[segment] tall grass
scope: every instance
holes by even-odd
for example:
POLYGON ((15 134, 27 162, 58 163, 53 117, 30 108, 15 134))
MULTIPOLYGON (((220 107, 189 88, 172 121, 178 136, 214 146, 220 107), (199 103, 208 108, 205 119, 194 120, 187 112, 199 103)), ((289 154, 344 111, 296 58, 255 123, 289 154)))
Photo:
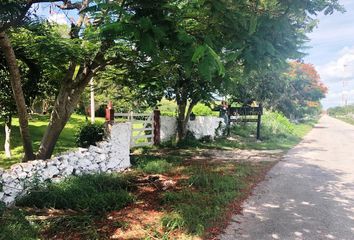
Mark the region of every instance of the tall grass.
POLYGON ((87 175, 71 177, 59 183, 50 183, 43 187, 36 189, 29 194, 17 200, 16 205, 21 206, 44 208, 70 209, 74 210, 87 212, 94 215, 104 213, 113 210, 118 210, 124 207, 128 204, 134 201, 134 196, 128 192, 132 188, 127 177, 121 175, 107 174, 98 174, 96 175, 87 175))

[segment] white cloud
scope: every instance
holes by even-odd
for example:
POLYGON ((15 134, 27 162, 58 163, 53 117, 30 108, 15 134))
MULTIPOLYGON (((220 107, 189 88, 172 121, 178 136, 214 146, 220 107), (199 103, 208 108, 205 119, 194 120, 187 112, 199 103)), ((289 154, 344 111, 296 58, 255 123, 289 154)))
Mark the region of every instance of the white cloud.
POLYGON ((55 14, 51 14, 48 18, 48 21, 54 23, 56 23, 62 25, 67 25, 68 23, 67 18, 64 14, 60 13, 53 13, 55 14))
POLYGON ((321 79, 329 89, 328 93, 326 97, 322 102, 323 106, 326 108, 334 106, 343 105, 346 101, 348 104, 354 102, 354 46, 350 47, 345 47, 341 50, 337 52, 337 56, 334 60, 322 65, 317 65, 316 68, 321 77, 321 79))
POLYGON ((350 48, 346 47, 339 52, 339 57, 336 59, 328 63, 321 66, 318 66, 317 69, 321 77, 322 81, 328 84, 345 80, 346 81, 350 81, 354 80, 354 47, 350 48))

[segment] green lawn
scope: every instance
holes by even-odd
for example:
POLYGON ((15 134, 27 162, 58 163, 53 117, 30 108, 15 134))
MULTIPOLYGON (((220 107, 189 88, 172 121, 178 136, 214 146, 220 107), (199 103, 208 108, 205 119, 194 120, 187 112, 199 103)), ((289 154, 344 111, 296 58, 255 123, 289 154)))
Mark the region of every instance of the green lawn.
MULTIPOLYGON (((23 155, 23 151, 19 129, 18 119, 14 117, 13 122, 11 144, 13 157, 10 159, 6 159, 4 153, 4 124, 0 121, 0 129, 1 127, 0 136, 0 167, 5 168, 9 168, 11 165, 20 161, 23 155)), ((73 114, 70 120, 61 134, 56 146, 54 153, 55 154, 62 152, 67 151, 76 147, 75 140, 75 133, 79 127, 83 125, 86 121, 85 116, 73 114)), ((29 123, 31 136, 32 136, 34 149, 38 150, 40 143, 42 137, 44 133, 49 120, 49 116, 36 115, 32 115, 29 123)), ((101 118, 97 118, 97 123, 103 123, 105 119, 101 118)))

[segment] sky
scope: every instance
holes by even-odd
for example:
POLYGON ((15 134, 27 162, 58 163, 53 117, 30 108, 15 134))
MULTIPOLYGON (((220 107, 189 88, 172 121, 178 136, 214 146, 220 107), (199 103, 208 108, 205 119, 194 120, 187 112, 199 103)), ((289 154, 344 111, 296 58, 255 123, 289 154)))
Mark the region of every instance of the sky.
POLYGON ((337 12, 332 15, 318 15, 319 22, 318 27, 309 35, 310 41, 307 45, 311 48, 304 50, 309 54, 304 58, 305 62, 313 64, 320 75, 322 80, 329 89, 328 93, 325 99, 321 100, 325 109, 335 106, 344 106, 346 101, 349 104, 354 104, 354 0, 339 0, 342 5, 346 8, 346 13, 341 13, 337 12))

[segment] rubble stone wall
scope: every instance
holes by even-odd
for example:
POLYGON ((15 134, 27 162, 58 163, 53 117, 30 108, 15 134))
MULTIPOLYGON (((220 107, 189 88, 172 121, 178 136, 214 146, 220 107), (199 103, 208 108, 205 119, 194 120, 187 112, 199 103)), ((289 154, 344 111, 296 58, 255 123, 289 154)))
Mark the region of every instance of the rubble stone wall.
POLYGON ((0 168, 0 201, 6 202, 4 204, 10 205, 14 203, 16 198, 21 195, 26 194, 27 190, 33 186, 34 182, 38 183, 48 181, 56 182, 61 180, 68 176, 106 172, 109 173, 122 170, 130 167, 130 159, 129 155, 131 131, 131 127, 130 123, 120 123, 112 126, 110 137, 105 141, 98 143, 97 146, 91 146, 87 149, 81 148, 74 151, 64 153, 49 160, 37 160, 13 165, 10 169, 5 170, 0 168))

